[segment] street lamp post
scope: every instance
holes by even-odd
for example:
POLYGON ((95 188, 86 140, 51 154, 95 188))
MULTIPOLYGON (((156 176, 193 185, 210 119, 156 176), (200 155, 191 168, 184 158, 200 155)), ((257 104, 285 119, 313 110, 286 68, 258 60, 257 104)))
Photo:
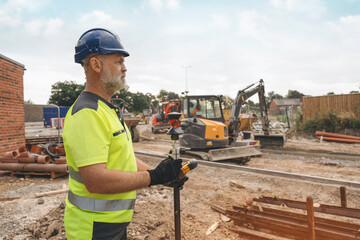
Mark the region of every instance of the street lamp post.
POLYGON ((54 106, 57 107, 58 111, 58 119, 57 123, 58 131, 58 143, 60 146, 60 140, 61 142, 60 137, 60 125, 61 127, 60 120, 60 109, 58 105, 53 104, 49 104, 50 106, 54 106))
POLYGON ((188 65, 185 65, 181 67, 185 68, 186 78, 186 88, 185 93, 187 94, 189 92, 188 88, 187 73, 187 69, 192 67, 188 65))

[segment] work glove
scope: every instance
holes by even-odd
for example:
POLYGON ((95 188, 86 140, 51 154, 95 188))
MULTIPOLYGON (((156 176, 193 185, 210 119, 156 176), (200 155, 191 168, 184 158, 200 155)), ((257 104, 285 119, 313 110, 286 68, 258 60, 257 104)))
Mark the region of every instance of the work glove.
POLYGON ((172 182, 167 183, 163 184, 164 186, 169 187, 176 187, 180 190, 184 189, 183 188, 184 183, 189 180, 188 176, 183 177, 185 178, 173 180, 172 182))
POLYGON ((182 167, 182 159, 175 159, 175 160, 171 157, 169 155, 169 157, 162 161, 160 163, 155 169, 151 170, 146 170, 149 172, 151 180, 150 186, 167 183, 177 180, 182 167))

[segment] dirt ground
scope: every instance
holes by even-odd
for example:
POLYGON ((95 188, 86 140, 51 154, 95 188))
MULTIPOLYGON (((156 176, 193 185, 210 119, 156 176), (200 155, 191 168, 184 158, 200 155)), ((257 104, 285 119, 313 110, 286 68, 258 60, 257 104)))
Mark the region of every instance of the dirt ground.
MULTIPOLYGON (((181 203, 182 239, 216 240, 245 239, 226 228, 226 222, 222 222, 218 213, 212 210, 210 206, 214 204, 229 208, 235 205, 244 205, 246 200, 262 196, 278 197, 305 201, 308 196, 314 197, 314 202, 335 205, 340 205, 339 186, 310 183, 281 178, 210 167, 201 165, 193 171, 188 173, 189 179, 181 193, 181 203), (218 228, 211 234, 206 237, 206 232, 215 222, 219 222, 218 228)), ((10 240, 33 239, 66 239, 63 224, 63 217, 65 193, 41 198, 34 198, 34 193, 62 189, 67 182, 67 177, 51 180, 46 177, 30 177, 26 178, 19 176, 11 177, 7 172, 0 172, 0 198, 11 197, 23 197, 12 201, 0 201, 0 239, 10 240)), ((137 196, 134 218, 128 229, 128 240, 174 239, 173 189, 162 186, 153 187, 139 190, 137 196)), ((339 164, 329 164, 328 159, 275 154, 264 154, 260 157, 253 158, 245 165, 253 167, 276 170, 360 182, 360 162, 355 161, 351 166, 339 164)), ((314 138, 306 138, 293 135, 287 142, 285 147, 304 149, 314 149, 356 153, 360 154, 360 144, 320 143, 314 138)), ((142 141, 134 144, 135 150, 148 151, 166 154, 171 148, 168 134, 152 134, 147 126, 141 126, 142 141)), ((360 189, 347 188, 347 195, 348 207, 360 208, 360 189)), ((161 159, 147 157, 138 155, 137 157, 152 166, 156 166, 161 159)), ((352 221, 360 224, 360 220, 352 221)))

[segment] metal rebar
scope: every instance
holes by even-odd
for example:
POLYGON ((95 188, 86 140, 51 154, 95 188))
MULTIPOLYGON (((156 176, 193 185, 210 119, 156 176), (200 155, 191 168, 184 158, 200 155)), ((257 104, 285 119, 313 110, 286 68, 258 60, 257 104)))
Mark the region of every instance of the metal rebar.
POLYGON ((341 207, 346 208, 347 208, 347 204, 346 191, 346 187, 342 186, 340 188, 341 206, 341 207))
MULTIPOLYGON (((269 170, 257 168, 242 166, 213 162, 201 160, 197 160, 198 164, 201 165, 211 167, 216 167, 226 169, 241 171, 272 176, 277 177, 281 177, 290 179, 298 181, 298 180, 303 181, 307 181, 313 183, 328 184, 335 185, 339 185, 346 186, 359 189, 360 187, 360 182, 356 182, 352 181, 337 179, 306 175, 279 171, 273 170, 269 170)), ((135 150, 135 154, 139 154, 152 157, 166 158, 166 155, 162 154, 152 153, 135 150)), ((186 158, 182 157, 183 161, 191 160, 190 158, 186 158)))
POLYGON ((307 197, 307 210, 308 228, 308 239, 311 240, 315 240, 315 229, 314 216, 314 212, 313 199, 311 197, 307 197))
POLYGON ((175 240, 181 240, 181 224, 180 207, 180 191, 178 187, 176 185, 174 188, 174 208, 175 226, 175 240))

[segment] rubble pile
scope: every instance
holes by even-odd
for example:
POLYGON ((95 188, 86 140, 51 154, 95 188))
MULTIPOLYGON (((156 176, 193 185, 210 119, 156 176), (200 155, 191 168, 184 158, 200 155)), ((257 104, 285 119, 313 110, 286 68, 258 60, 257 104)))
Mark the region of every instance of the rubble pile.
POLYGON ((25 240, 35 239, 44 240, 55 240, 66 239, 64 224, 64 214, 65 204, 61 203, 58 208, 56 208, 51 211, 45 216, 37 221, 36 223, 32 223, 23 230, 18 232, 13 236, 9 236, 3 239, 5 240, 15 239, 17 238, 25 240))

